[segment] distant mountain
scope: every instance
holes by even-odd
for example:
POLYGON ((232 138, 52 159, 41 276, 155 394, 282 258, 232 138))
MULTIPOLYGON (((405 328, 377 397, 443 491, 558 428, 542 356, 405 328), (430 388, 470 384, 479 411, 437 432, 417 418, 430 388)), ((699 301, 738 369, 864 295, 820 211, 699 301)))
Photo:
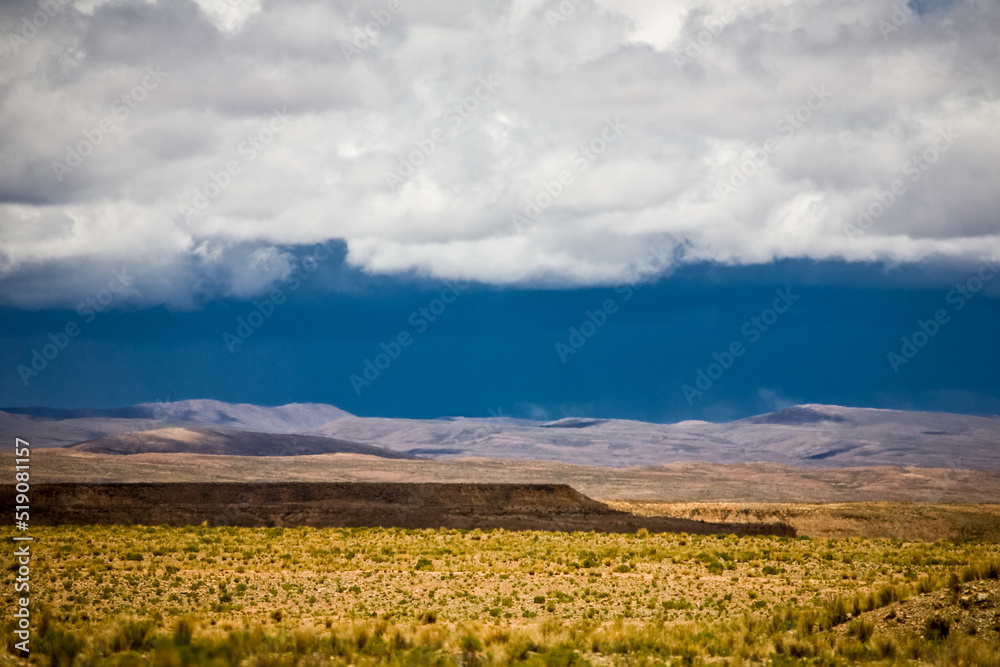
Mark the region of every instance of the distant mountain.
POLYGON ((849 408, 845 408, 843 413, 834 410, 833 406, 822 406, 802 405, 787 408, 776 412, 749 418, 743 421, 754 424, 771 424, 799 426, 809 424, 816 424, 825 422, 842 423, 849 421, 849 408))
POLYGON ((57 411, 34 409, 0 412, 0 437, 28 439, 35 447, 60 446, 131 432, 178 428, 310 435, 385 448, 394 452, 440 459, 475 457, 553 461, 582 465, 618 467, 655 466, 684 461, 723 463, 775 462, 798 467, 904 466, 1000 470, 1000 419, 943 413, 914 412, 808 404, 723 424, 698 421, 665 424, 579 417, 547 422, 507 418, 484 419, 455 417, 425 420, 355 417, 331 405, 306 404, 266 407, 206 400, 138 405, 117 410, 57 411))
POLYGON ((979 469, 1000 469, 1000 420, 944 413, 913 412, 819 405, 800 405, 773 413, 722 424, 697 421, 661 424, 621 420, 570 418, 547 423, 492 419, 426 420, 344 418, 316 429, 314 433, 384 446, 399 451, 418 451, 423 456, 438 458, 477 457, 552 460, 583 465, 622 467, 664 464, 683 461, 723 463, 775 462, 789 465, 837 467, 881 465, 979 469))
POLYGON ((61 447, 112 434, 170 426, 172 424, 149 419, 97 418, 79 418, 59 420, 5 412, 0 412, 0 437, 6 442, 13 442, 15 438, 20 438, 30 443, 33 448, 52 447, 61 447))
POLYGON ((351 414, 331 405, 308 403, 296 403, 275 407, 265 407, 248 404, 231 404, 214 400, 203 399, 171 402, 144 403, 121 408, 105 409, 60 409, 40 407, 6 408, 0 415, 0 437, 21 437, 36 446, 61 446, 116 433, 184 425, 212 426, 269 433, 304 433, 351 414))
POLYGON ((111 435, 69 446, 68 449, 95 453, 121 455, 145 454, 186 453, 213 455, 246 456, 290 456, 344 453, 362 454, 394 459, 412 459, 417 457, 409 454, 390 451, 383 448, 341 440, 309 435, 264 433, 247 431, 176 427, 111 435))

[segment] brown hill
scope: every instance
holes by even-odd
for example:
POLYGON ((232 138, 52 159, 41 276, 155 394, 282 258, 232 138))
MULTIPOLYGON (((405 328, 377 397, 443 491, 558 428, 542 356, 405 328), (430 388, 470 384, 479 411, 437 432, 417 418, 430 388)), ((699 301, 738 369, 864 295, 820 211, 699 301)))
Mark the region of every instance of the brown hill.
MULTIPOLYGON (((231 483, 171 483, 165 484, 33 484, 31 491, 33 522, 40 525, 85 524, 200 525, 348 527, 363 526, 434 528, 634 532, 644 528, 651 532, 718 533, 796 535, 788 524, 714 523, 665 517, 643 517, 612 509, 565 485, 400 483, 285 483, 263 484, 231 483)), ((13 504, 14 487, 5 484, 1 494, 13 504)))
POLYGON ((395 459, 415 459, 413 455, 402 452, 396 452, 377 446, 318 436, 251 432, 201 428, 174 427, 115 434, 79 443, 66 448, 93 453, 121 455, 185 453, 213 455, 246 456, 291 456, 342 453, 363 454, 395 459))

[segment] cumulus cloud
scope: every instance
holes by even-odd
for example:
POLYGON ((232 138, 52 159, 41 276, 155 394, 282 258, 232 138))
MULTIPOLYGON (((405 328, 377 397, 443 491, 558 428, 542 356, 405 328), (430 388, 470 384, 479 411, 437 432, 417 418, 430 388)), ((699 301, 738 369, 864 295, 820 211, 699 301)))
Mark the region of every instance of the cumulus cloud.
POLYGON ((372 273, 406 272, 504 285, 594 285, 626 280, 653 247, 676 246, 673 262, 767 263, 783 257, 897 262, 948 261, 974 263, 1000 248, 996 175, 1000 170, 1000 3, 970 0, 907 6, 900 0, 611 2, 606 0, 428 3, 400 0, 297 2, 238 0, 82 2, 3 3, 0 80, 0 278, 7 300, 24 305, 70 301, 122 261, 139 271, 137 301, 188 304, 213 295, 249 296, 288 275, 291 260, 284 248, 336 239, 346 243, 348 264, 372 273))

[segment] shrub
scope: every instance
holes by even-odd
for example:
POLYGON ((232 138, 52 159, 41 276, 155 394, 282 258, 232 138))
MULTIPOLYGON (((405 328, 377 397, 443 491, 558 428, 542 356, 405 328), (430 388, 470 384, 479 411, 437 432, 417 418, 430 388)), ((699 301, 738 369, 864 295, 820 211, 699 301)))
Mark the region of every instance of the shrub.
POLYGON ((462 664, 469 667, 480 664, 480 659, 478 655, 483 649, 483 644, 478 638, 470 634, 464 634, 459 641, 459 646, 462 652, 462 664))
POLYGON ((190 645, 194 632, 194 624, 191 620, 182 618, 178 620, 175 626, 173 638, 174 643, 179 646, 190 645))
POLYGON ((862 644, 866 643, 871 637, 874 631, 874 624, 863 619, 858 619, 850 624, 848 627, 848 633, 852 636, 856 637, 862 644))
POLYGON ((683 598, 675 600, 667 600, 662 602, 662 605, 665 611, 674 610, 684 610, 692 608, 692 604, 683 598))
POLYGON ((837 652, 852 662, 860 662, 866 659, 869 653, 868 648, 856 640, 849 639, 841 642, 837 646, 837 652))
POLYGON ((951 626, 951 620, 939 616, 935 616, 928 619, 925 624, 925 628, 924 637, 929 640, 933 641, 946 639, 949 635, 951 626))
POLYGON ((869 605, 870 608, 879 607, 883 607, 895 602, 901 601, 906 599, 908 590, 905 586, 898 586, 891 584, 884 584, 877 592, 874 597, 875 605, 869 605))
POLYGON ((153 623, 149 621, 132 621, 121 625, 111 641, 111 647, 114 652, 145 651, 149 649, 153 632, 153 623))
POLYGON ((824 606, 823 615, 820 622, 820 627, 825 630, 841 624, 847 620, 848 614, 845 601, 841 598, 835 598, 826 602, 824 606))
POLYGON ((71 632, 56 629, 49 632, 39 640, 38 647, 41 653, 49 657, 52 667, 71 667, 83 647, 83 643, 71 632))
POLYGON ((897 654, 897 649, 895 640, 891 637, 883 635, 878 635, 872 642, 872 649, 877 656, 882 659, 894 659, 897 654))

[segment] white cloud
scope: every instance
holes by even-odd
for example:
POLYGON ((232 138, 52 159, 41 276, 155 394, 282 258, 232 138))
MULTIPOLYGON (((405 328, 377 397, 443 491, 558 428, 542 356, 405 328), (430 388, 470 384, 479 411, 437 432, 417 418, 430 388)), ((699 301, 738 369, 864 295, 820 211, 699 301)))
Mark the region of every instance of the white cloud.
MULTIPOLYGON (((878 21, 891 20, 892 1, 719 2, 596 2, 435 5, 404 0, 394 16, 380 0, 356 4, 201 0, 194 2, 88 3, 86 13, 68 4, 29 39, 6 43, 0 113, 0 283, 19 286, 18 304, 74 299, 83 288, 78 273, 126 262, 146 273, 144 300, 186 304, 216 295, 249 295, 287 274, 290 259, 278 247, 342 238, 348 262, 368 272, 410 272, 512 285, 541 281, 567 285, 609 283, 624 279, 650 248, 667 240, 687 246, 679 261, 758 263, 784 258, 974 262, 1000 245, 996 175, 1000 171, 999 4, 962 2, 910 17, 885 37, 878 21), (862 207, 875 211, 895 179, 905 188, 860 234, 847 234, 862 207), (719 182, 739 183, 733 172, 772 138, 774 148, 743 182, 720 194, 719 182), (60 180, 51 164, 66 161, 72 148, 91 153, 60 180), (524 230, 511 221, 534 200, 543 212, 524 230), (168 73, 164 81, 135 99, 150 66, 168 73), (612 142, 600 138, 611 118, 628 127, 612 142), (358 43, 350 63, 342 50, 366 29, 379 35, 358 43), (25 279, 42 268, 51 276, 36 294, 25 279), (107 118, 114 124, 91 149, 86 145, 107 118), (392 188, 385 181, 402 167, 414 172, 392 188), (182 213, 202 196, 209 205, 193 216, 182 213), (573 181, 546 200, 563 171, 573 181), (283 108, 292 120, 278 129, 274 114, 283 108), (816 89, 830 90, 832 97, 817 103, 816 89)), ((0 18, 14 33, 39 7, 5 2, 0 18)))

